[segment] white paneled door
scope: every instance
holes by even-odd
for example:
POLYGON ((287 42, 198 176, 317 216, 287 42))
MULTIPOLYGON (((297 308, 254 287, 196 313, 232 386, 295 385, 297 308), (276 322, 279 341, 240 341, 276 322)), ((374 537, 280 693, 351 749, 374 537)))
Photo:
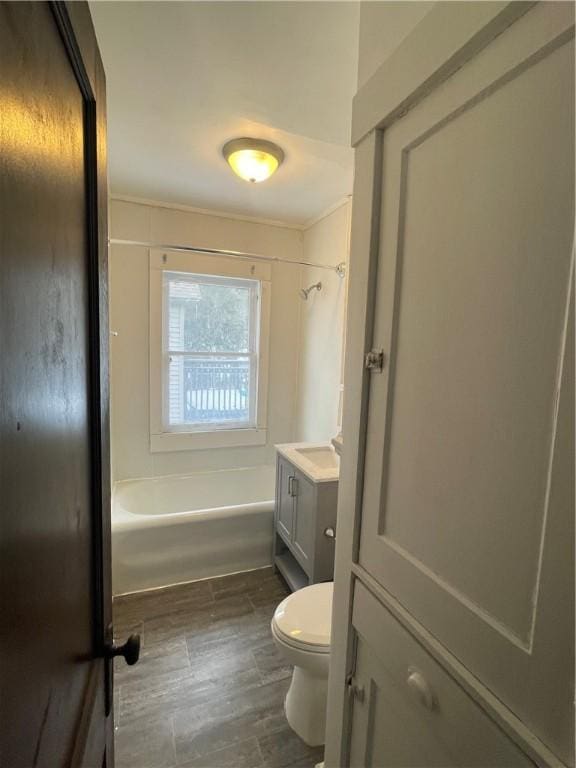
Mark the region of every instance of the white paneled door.
POLYGON ((364 446, 358 461, 364 472, 357 514, 358 547, 351 557, 354 576, 382 587, 545 744, 568 764, 572 760, 573 672, 574 361, 572 276, 574 219, 574 75, 573 4, 540 3, 521 16, 404 114, 374 131, 381 154, 375 153, 374 190, 377 250, 373 262, 374 298, 367 326, 368 349, 384 352, 384 370, 368 372, 364 446))
MULTIPOLYGON (((359 562, 460 659, 527 721, 545 723, 551 737, 560 725, 555 711, 545 718, 537 692, 546 681, 555 680, 556 697, 573 698, 565 671, 570 660, 547 655, 547 639, 557 631, 540 609, 552 597, 546 592, 557 549, 567 530, 560 518, 572 514, 569 482, 561 476, 562 429, 558 430, 558 395, 564 359, 574 214, 574 120, 573 39, 534 51, 532 44, 533 10, 383 135, 383 185, 373 347, 383 349, 388 361, 382 374, 371 375, 366 451, 363 514, 359 562)), ((558 623, 571 615, 557 593, 558 623)))

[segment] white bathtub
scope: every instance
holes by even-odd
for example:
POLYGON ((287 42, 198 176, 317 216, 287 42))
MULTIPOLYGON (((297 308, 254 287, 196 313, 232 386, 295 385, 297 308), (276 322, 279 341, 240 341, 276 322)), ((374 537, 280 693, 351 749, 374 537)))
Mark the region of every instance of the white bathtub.
POLYGON ((186 476, 175 476, 117 482, 114 486, 112 520, 112 553, 113 591, 116 595, 263 567, 271 563, 275 472, 273 465, 251 468, 201 472, 186 476))

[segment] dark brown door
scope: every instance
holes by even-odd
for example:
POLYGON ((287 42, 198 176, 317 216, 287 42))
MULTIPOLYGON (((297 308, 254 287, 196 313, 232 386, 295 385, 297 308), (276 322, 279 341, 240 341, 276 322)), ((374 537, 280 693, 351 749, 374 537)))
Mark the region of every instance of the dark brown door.
POLYGON ((106 278, 105 91, 103 72, 86 3, 0 3, 0 565, 1 569, 0 764, 8 768, 112 765, 112 719, 107 699, 105 640, 111 615, 110 566, 106 278))

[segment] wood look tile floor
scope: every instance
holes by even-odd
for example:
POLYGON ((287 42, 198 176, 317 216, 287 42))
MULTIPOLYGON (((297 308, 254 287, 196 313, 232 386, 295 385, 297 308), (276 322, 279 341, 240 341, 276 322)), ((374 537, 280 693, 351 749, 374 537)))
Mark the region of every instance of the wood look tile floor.
POLYGON ((285 721, 283 703, 292 672, 276 651, 270 633, 270 621, 276 606, 289 592, 281 578, 268 568, 115 599, 114 604, 115 641, 122 643, 131 632, 140 632, 142 644, 140 659, 135 667, 127 667, 122 659, 115 660, 115 747, 117 768, 306 768, 311 768, 322 759, 323 749, 309 747, 296 736, 285 721))

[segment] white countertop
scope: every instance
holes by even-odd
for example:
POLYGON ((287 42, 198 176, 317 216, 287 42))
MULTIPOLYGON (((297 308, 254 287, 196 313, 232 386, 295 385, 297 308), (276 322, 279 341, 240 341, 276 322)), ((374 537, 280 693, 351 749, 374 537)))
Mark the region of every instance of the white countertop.
POLYGON ((330 443, 295 443, 274 445, 277 451, 314 483, 333 482, 339 479, 340 458, 330 443), (321 466, 327 462, 334 466, 321 466), (316 461, 313 460, 318 457, 316 461))

